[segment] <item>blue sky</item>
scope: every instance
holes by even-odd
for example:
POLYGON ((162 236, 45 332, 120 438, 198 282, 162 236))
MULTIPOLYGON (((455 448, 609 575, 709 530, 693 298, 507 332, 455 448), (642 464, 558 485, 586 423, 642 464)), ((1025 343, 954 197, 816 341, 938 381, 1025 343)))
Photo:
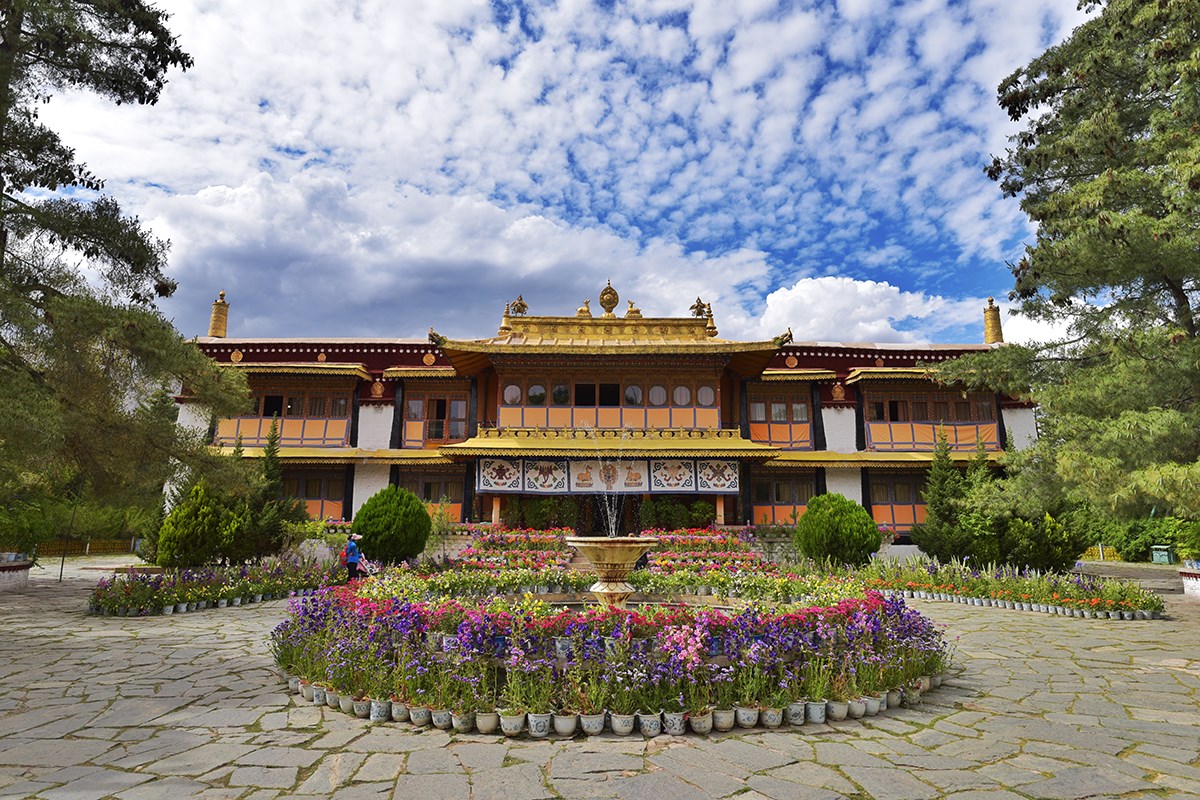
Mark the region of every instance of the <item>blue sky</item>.
MULTIPOLYGON (((174 75, 156 108, 111 107, 90 96, 58 96, 45 114, 128 209, 173 243, 171 263, 181 290, 162 306, 185 335, 204 334, 210 301, 223 289, 231 300, 231 336, 422 336, 431 325, 451 336, 491 336, 505 303, 522 293, 533 314, 568 314, 610 280, 647 315, 683 315, 697 295, 712 304, 722 337, 765 339, 791 326, 797 340, 979 342, 985 297, 1004 298, 1012 282, 1006 267, 1033 233, 1028 221, 982 172, 1016 128, 994 102, 997 83, 1083 20, 1073 0, 817 0, 791 3, 772 0, 569 0, 553 3, 294 0, 286 6, 219 0, 160 1, 196 67, 174 75)), ((1028 321, 1005 318, 1010 340, 1046 334, 1028 321)))

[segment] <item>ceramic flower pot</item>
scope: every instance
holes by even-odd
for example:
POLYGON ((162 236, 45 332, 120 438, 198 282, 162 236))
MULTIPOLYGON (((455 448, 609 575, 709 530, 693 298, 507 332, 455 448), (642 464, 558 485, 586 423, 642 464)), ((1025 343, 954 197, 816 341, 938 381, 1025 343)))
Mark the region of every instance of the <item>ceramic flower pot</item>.
POLYGON ((718 731, 722 732, 731 731, 736 723, 736 715, 734 709, 714 709, 712 713, 713 715, 713 728, 718 731))
POLYGON ((433 726, 438 729, 443 730, 449 729, 453 724, 451 711, 448 709, 431 709, 431 721, 433 726))
POLYGON ((826 721, 826 716, 827 704, 825 700, 811 700, 806 702, 806 718, 807 722, 815 724, 824 724, 826 721))
POLYGON ((826 716, 828 721, 842 721, 847 718, 849 705, 847 701, 828 700, 826 706, 826 716))
POLYGON ((880 709, 880 698, 878 697, 870 696, 863 698, 865 708, 864 710, 865 716, 873 717, 879 713, 880 709))
POLYGON ((552 724, 553 730, 556 735, 565 737, 574 736, 578 726, 578 714, 572 713, 552 714, 552 724))
POLYGON ((391 717, 394 722, 407 722, 410 720, 409 709, 407 705, 399 700, 393 699, 391 705, 391 717))
POLYGON ((460 713, 452 712, 452 727, 456 732, 465 733, 470 731, 475 727, 476 721, 476 716, 475 712, 468 711, 460 713))
POLYGON ((371 699, 370 704, 369 720, 372 722, 383 722, 388 721, 391 717, 391 704, 390 700, 382 699, 371 699))
POLYGON ((432 712, 428 707, 420 706, 410 706, 409 710, 411 723, 416 726, 425 726, 431 723, 432 712))
POLYGON ((682 712, 664 712, 663 717, 663 725, 662 730, 669 735, 681 736, 685 734, 687 729, 686 715, 682 712))
POLYGON ((784 716, 784 710, 781 708, 765 708, 761 710, 760 720, 764 727, 771 728, 779 728, 782 724, 784 716))
POLYGON ((509 715, 500 714, 500 724, 502 733, 508 737, 513 737, 519 735, 524 728, 525 722, 525 713, 509 715))
POLYGON ((805 703, 800 701, 789 704, 784 710, 786 722, 791 726, 797 727, 802 726, 805 721, 805 703))
POLYGON ((644 736, 651 738, 658 736, 662 733, 662 722, 660 712, 639 712, 636 713, 639 729, 644 736))
POLYGON ((497 731, 500 725, 500 715, 493 711, 491 712, 477 712, 475 716, 475 723, 477 731, 481 734, 491 734, 497 731))
POLYGON ((287 681, 289 692, 293 694, 299 692, 300 677, 296 676, 288 676, 287 681))
POLYGON ((758 724, 760 713, 758 708, 735 706, 735 717, 737 725, 742 728, 751 728, 758 724))
POLYGON ((355 716, 361 719, 368 719, 370 714, 370 700, 365 698, 361 699, 353 699, 353 711, 355 716))
POLYGON ((583 732, 589 736, 598 735, 603 732, 605 721, 605 713, 597 714, 582 714, 579 718, 583 732))
POLYGON ((689 716, 688 723, 692 731, 701 735, 705 735, 711 732, 713 728, 713 712, 709 710, 706 714, 689 716))
POLYGON ((866 714, 866 702, 864 698, 857 698, 852 700, 848 701, 848 716, 853 719, 860 719, 866 714))
POLYGON ((551 720, 552 714, 548 712, 541 713, 529 713, 527 716, 527 728, 530 735, 535 738, 543 738, 549 735, 551 728, 551 720))
POLYGON ((626 736, 633 733, 636 716, 632 714, 626 714, 610 713, 610 722, 611 728, 614 734, 622 736, 626 736))
POLYGON ((312 684, 302 680, 299 684, 300 694, 304 700, 311 702, 313 698, 313 688, 312 684))
POLYGON ((337 690, 326 688, 326 704, 328 707, 336 709, 340 707, 340 695, 337 690))
POLYGON ((887 691, 887 703, 886 707, 889 709, 898 707, 901 705, 902 695, 901 691, 898 689, 887 691))

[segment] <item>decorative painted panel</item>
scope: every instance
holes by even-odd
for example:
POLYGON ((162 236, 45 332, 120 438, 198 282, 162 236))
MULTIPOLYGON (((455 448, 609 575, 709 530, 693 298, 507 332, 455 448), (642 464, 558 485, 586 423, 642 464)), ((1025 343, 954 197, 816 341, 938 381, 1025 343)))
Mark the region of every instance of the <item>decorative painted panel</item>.
POLYGON ((477 489, 483 493, 519 492, 533 494, 607 494, 686 493, 735 494, 740 490, 737 461, 717 459, 666 459, 649 461, 644 459, 620 459, 612 460, 582 459, 574 460, 481 458, 477 470, 477 489))

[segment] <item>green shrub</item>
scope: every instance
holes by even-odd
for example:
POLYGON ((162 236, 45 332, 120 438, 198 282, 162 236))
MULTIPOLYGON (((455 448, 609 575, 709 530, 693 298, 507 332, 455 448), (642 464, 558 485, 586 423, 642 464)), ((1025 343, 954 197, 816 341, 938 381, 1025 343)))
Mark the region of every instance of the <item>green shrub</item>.
POLYGON ((1043 571, 1064 572, 1073 567, 1078 557, 1090 545, 1090 535, 1088 527, 1069 517, 1057 521, 1048 512, 1041 520, 1033 521, 1016 518, 1009 521, 1004 535, 1005 561, 1010 564, 1028 567, 1043 571))
POLYGON ((429 537, 432 525, 429 514, 423 502, 412 493, 397 486, 389 485, 368 499, 354 517, 351 531, 363 537, 360 545, 365 556, 369 559, 389 563, 397 563, 416 556, 422 552, 429 537))
POLYGON ((707 527, 715 521, 716 512, 715 507, 712 503, 701 500, 697 500, 691 504, 688 510, 689 516, 690 527, 701 528, 707 527))
POLYGON ((199 566, 211 560, 217 555, 224 526, 229 522, 218 501, 207 489, 205 482, 201 480, 194 485, 183 502, 176 506, 167 516, 159 532, 157 552, 157 562, 159 566, 180 568, 199 566))
POLYGON ((819 562, 830 560, 840 563, 857 565, 866 564, 881 545, 881 537, 877 525, 869 513, 860 505, 839 494, 822 494, 810 501, 804 514, 798 521, 793 535, 795 545, 802 555, 819 562))

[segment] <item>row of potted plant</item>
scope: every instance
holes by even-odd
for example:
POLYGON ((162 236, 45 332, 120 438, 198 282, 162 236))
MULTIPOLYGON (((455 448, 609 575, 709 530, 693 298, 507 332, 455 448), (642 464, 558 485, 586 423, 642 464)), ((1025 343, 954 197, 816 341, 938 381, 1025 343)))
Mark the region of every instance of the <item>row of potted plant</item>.
POLYGON ((274 561, 266 564, 147 572, 132 570, 127 573, 101 579, 93 589, 89 598, 89 612, 95 614, 125 616, 144 616, 176 613, 213 607, 222 607, 291 596, 335 583, 343 577, 338 567, 308 562, 274 561))
POLYGON ((368 714, 455 726, 489 731, 489 722, 508 719, 505 733, 516 734, 526 724, 532 736, 544 735, 555 722, 560 734, 607 724, 617 733, 632 732, 632 718, 640 712, 642 731, 653 735, 664 724, 669 732, 682 733, 685 723, 700 732, 725 725, 727 711, 743 726, 793 724, 876 712, 906 691, 915 696, 948 666, 948 648, 935 626, 900 600, 871 593, 822 608, 752 607, 730 614, 682 607, 662 607, 647 613, 593 609, 580 612, 550 607, 532 598, 483 605, 446 601, 434 603, 371 599, 343 587, 292 603, 287 619, 271 635, 277 664, 308 686, 306 697, 329 704, 329 690, 350 709, 356 699, 368 714))
POLYGON ((921 598, 969 602, 973 605, 1044 612, 1067 616, 1129 619, 1158 617, 1165 607, 1161 596, 1142 587, 1137 582, 1077 573, 1058 574, 991 565, 979 568, 957 560, 944 565, 935 560, 922 558, 903 561, 877 560, 855 573, 868 586, 921 598))

